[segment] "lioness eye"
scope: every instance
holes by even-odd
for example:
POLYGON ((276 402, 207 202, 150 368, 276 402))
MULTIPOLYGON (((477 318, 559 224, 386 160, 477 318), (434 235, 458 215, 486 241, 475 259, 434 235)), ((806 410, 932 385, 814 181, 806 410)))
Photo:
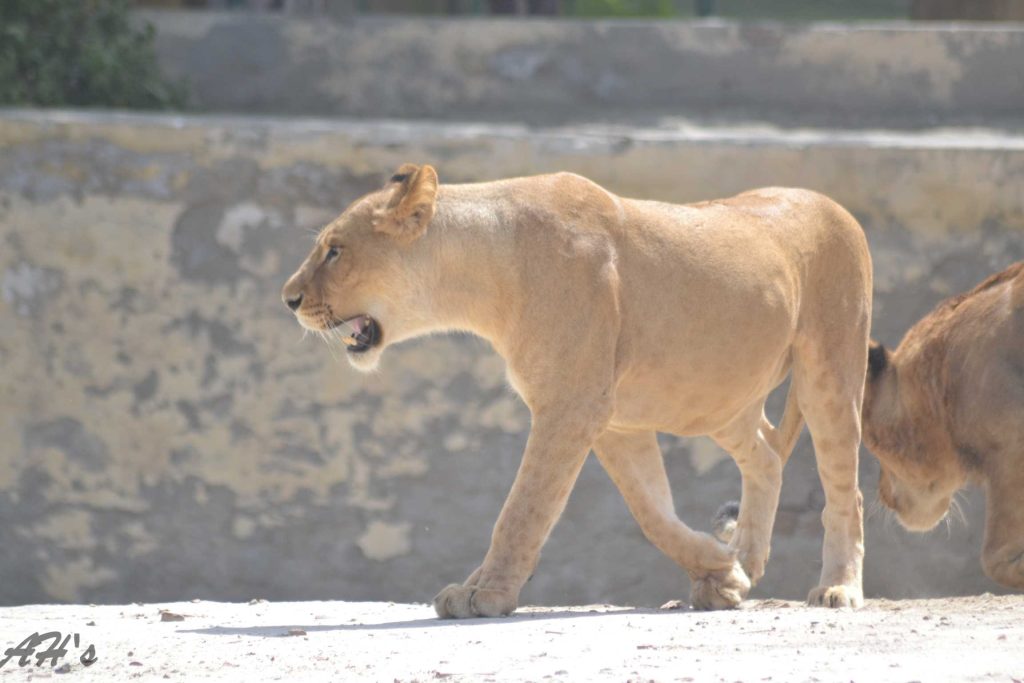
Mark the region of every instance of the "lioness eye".
POLYGON ((333 246, 328 249, 326 256, 326 261, 330 261, 336 258, 340 253, 340 248, 336 246, 333 246))

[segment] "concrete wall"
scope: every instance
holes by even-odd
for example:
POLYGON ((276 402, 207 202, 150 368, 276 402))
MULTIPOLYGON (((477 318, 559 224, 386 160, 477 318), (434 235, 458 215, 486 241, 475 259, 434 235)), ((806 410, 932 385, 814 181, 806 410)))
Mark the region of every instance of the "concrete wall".
POLYGON ((157 27, 157 46, 163 67, 173 74, 189 78, 198 109, 253 113, 504 121, 548 124, 569 121, 695 116, 765 119, 787 124, 908 126, 984 122, 1020 126, 1024 107, 1024 27, 1018 25, 927 25, 904 23, 858 25, 656 21, 606 21, 474 19, 448 20, 360 17, 344 23, 295 19, 248 13, 149 12, 141 16, 157 27))
MULTIPOLYGON (((983 133, 831 136, 738 129, 526 129, 512 126, 155 116, 0 111, 0 526, 0 603, 254 598, 427 600, 446 582, 462 579, 481 559, 528 433, 528 412, 504 384, 501 361, 481 342, 467 337, 427 339, 390 350, 378 375, 359 376, 318 339, 304 338, 279 299, 280 285, 307 251, 315 229, 406 160, 435 163, 443 181, 467 181, 561 169, 580 171, 622 194, 684 201, 713 197, 768 183, 807 186, 829 193, 855 212, 868 231, 876 266, 876 336, 891 344, 935 302, 1024 256, 1024 139, 983 133)), ((645 541, 607 477, 591 458, 522 601, 529 603, 609 602, 652 605, 689 594, 684 574, 645 541)), ((866 579, 868 594, 894 597, 993 590, 979 568, 982 501, 968 496, 968 525, 913 538, 880 515, 868 520, 866 579)), ((822 495, 806 435, 787 469, 771 564, 755 595, 800 598, 815 582, 820 565, 822 495)), ((717 504, 740 493, 736 468, 710 441, 662 438, 680 515, 705 530, 717 504)), ((867 455, 861 465, 865 495, 873 500, 878 465, 867 455)))

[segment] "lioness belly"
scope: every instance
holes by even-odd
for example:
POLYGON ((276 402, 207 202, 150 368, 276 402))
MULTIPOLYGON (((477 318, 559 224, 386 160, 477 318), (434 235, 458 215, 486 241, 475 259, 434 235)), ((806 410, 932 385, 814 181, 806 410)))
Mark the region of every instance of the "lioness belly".
POLYGON ((635 368, 623 377, 617 387, 611 424, 615 429, 661 431, 684 436, 707 434, 723 429, 754 402, 762 399, 786 377, 790 363, 788 348, 779 348, 770 357, 758 352, 759 364, 739 362, 726 366, 700 368, 682 353, 676 362, 660 367, 635 368))
POLYGON ((797 266, 810 241, 801 228, 798 211, 784 212, 774 200, 766 198, 755 216, 726 206, 674 208, 666 220, 663 205, 635 203, 633 231, 619 242, 618 270, 622 281, 622 322, 612 425, 620 428, 664 431, 683 435, 706 434, 723 428, 784 379, 790 360, 790 348, 797 331, 801 294, 801 268, 797 266))

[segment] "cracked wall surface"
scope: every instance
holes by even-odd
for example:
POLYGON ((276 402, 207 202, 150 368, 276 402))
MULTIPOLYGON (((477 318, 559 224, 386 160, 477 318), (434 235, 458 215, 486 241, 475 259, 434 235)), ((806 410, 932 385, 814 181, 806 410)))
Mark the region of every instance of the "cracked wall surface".
MULTIPOLYGON (((574 129, 450 124, 0 111, 0 443, 0 603, 150 601, 195 597, 225 600, 331 598, 423 601, 479 564, 526 440, 530 415, 505 383, 502 363, 483 342, 466 336, 431 338, 389 349, 377 374, 352 372, 338 350, 303 335, 278 297, 283 281, 306 254, 316 229, 406 161, 433 163, 444 181, 470 181, 555 170, 576 170, 624 195, 683 201, 710 198, 765 184, 802 185, 826 192, 848 207, 866 226, 876 266, 875 336, 890 344, 939 300, 1024 256, 1024 140, 1010 136, 919 134, 844 139, 759 130, 574 129)), ((609 602, 654 605, 689 594, 684 575, 645 540, 605 475, 591 458, 522 598, 523 603, 609 602)), ((866 584, 868 594, 898 597, 994 590, 979 568, 983 498, 967 496, 968 525, 913 538, 881 514, 868 522, 866 584)), ((769 568, 755 595, 799 598, 814 584, 820 565, 822 495, 806 434, 787 469, 769 568)), ((662 440, 681 518, 704 530, 718 504, 739 494, 738 470, 711 442, 663 436, 662 440)), ((878 466, 866 453, 861 468, 865 496, 873 500, 878 466)))
POLYGON ((972 124, 999 120, 1017 126, 1024 106, 1024 29, 1014 24, 958 25, 909 23, 861 24, 704 21, 532 19, 523 23, 499 18, 436 19, 366 16, 338 22, 232 12, 160 12, 140 14, 155 25, 161 65, 172 75, 188 78, 197 107, 206 110, 312 115, 511 121, 545 125, 586 120, 649 120, 661 116, 688 115, 830 126, 972 124))

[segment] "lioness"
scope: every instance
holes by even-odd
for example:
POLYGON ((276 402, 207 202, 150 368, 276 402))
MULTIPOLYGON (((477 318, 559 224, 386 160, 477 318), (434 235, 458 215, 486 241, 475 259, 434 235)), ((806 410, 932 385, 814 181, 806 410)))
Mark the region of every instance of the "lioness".
POLYGON ((946 300, 911 328, 893 353, 877 342, 871 342, 863 413, 865 445, 876 455, 881 465, 879 496, 908 530, 930 530, 947 514, 953 494, 969 482, 984 485, 987 497, 987 519, 982 561, 985 573, 1000 584, 1024 590, 1024 400, 1024 262, 1020 262, 989 278, 970 291, 946 300))
POLYGON ((826 197, 805 190, 772 188, 686 206, 622 198, 575 174, 563 173, 474 184, 441 185, 432 166, 403 165, 383 188, 357 200, 321 232, 309 256, 283 288, 283 299, 306 328, 343 335, 351 364, 362 371, 375 368, 386 346, 437 330, 466 330, 487 339, 507 363, 507 379, 532 412, 532 426, 520 469, 493 531, 492 543, 480 567, 463 583, 444 587, 433 602, 440 617, 496 616, 510 614, 591 448, 595 451, 647 537, 691 575, 691 603, 699 609, 737 606, 764 571, 780 489, 782 467, 806 418, 814 439, 825 494, 823 567, 819 586, 810 591, 809 602, 831 606, 858 605, 862 599, 862 501, 857 482, 860 418, 871 306, 872 270, 865 238, 854 217, 826 197), (742 473, 742 503, 736 532, 729 547, 679 521, 656 438, 657 432, 710 436, 733 456, 742 473), (793 384, 779 430, 764 417, 764 398, 793 370, 793 384))

